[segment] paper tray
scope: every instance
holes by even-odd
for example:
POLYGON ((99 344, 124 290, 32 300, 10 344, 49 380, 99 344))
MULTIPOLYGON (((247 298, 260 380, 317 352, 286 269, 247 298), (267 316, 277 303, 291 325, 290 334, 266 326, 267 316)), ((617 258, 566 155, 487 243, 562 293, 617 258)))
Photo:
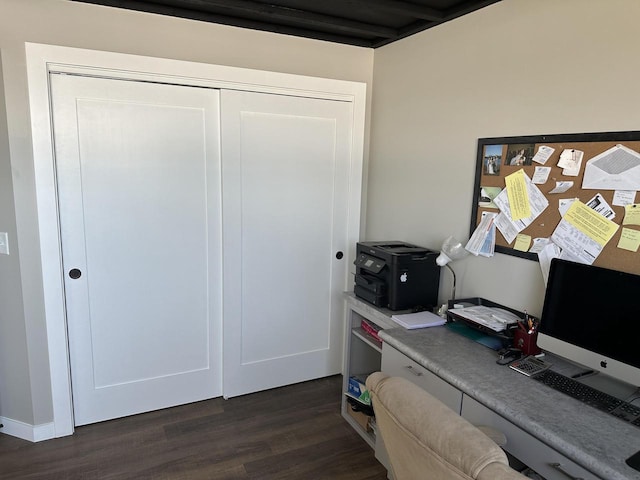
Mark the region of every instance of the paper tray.
POLYGON ((500 308, 510 312, 516 315, 520 318, 524 318, 524 312, 516 310, 480 297, 473 297, 475 298, 457 299, 448 301, 447 320, 449 322, 458 322, 463 323, 486 334, 507 340, 513 340, 513 335, 512 330, 508 329, 500 332, 497 332, 485 326, 472 321, 456 314, 453 306, 456 305, 461 304, 465 306, 483 306, 500 308))

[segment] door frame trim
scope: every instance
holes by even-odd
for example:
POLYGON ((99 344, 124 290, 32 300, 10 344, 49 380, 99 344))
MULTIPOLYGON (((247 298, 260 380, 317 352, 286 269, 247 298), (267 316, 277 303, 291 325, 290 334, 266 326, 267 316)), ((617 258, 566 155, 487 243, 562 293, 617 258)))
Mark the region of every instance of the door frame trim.
MULTIPOLYGON (((214 88, 240 90, 327 99, 352 103, 354 113, 348 218, 347 239, 347 261, 355 259, 355 243, 359 239, 365 128, 366 83, 313 77, 134 55, 31 43, 25 43, 37 209, 44 302, 53 410, 53 436, 59 437, 73 434, 74 427, 68 342, 64 293, 58 205, 53 144, 53 128, 50 109, 50 96, 49 75, 54 72, 214 88)), ((348 271, 344 276, 347 284, 348 271)))

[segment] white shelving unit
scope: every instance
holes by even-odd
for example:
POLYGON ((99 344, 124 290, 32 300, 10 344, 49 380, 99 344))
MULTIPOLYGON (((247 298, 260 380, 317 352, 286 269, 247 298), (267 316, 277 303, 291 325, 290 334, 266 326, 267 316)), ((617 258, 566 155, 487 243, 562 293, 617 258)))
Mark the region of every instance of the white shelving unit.
POLYGON ((365 419, 361 416, 353 413, 347 399, 348 384, 350 376, 358 376, 364 378, 371 373, 382 369, 382 343, 376 339, 361 327, 362 319, 382 329, 398 326, 389 319, 395 312, 385 309, 381 309, 357 299, 353 293, 346 293, 346 301, 345 342, 343 376, 343 396, 341 406, 341 412, 346 421, 354 428, 371 447, 375 448, 375 432, 365 426, 365 419))

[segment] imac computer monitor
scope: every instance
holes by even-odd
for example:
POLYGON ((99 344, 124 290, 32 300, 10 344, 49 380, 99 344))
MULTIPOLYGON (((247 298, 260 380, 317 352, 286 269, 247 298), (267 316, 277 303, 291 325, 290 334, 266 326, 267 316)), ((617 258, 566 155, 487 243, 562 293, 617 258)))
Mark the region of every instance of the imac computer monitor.
POLYGON ((640 276, 608 269, 586 265, 558 259, 553 259, 551 264, 539 329, 538 347, 594 370, 635 386, 640 386, 640 276))

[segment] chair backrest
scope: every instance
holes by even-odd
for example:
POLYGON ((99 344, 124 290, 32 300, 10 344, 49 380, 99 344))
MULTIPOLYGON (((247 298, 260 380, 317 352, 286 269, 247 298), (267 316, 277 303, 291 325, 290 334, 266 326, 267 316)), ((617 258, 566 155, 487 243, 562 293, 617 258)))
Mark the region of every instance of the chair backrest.
POLYGON ((481 431, 427 392, 405 379, 398 377, 389 377, 379 371, 368 377, 366 383, 371 396, 378 432, 382 436, 391 464, 392 473, 395 480, 416 480, 420 479, 437 480, 521 480, 527 478, 509 467, 506 455, 499 446, 481 431))

